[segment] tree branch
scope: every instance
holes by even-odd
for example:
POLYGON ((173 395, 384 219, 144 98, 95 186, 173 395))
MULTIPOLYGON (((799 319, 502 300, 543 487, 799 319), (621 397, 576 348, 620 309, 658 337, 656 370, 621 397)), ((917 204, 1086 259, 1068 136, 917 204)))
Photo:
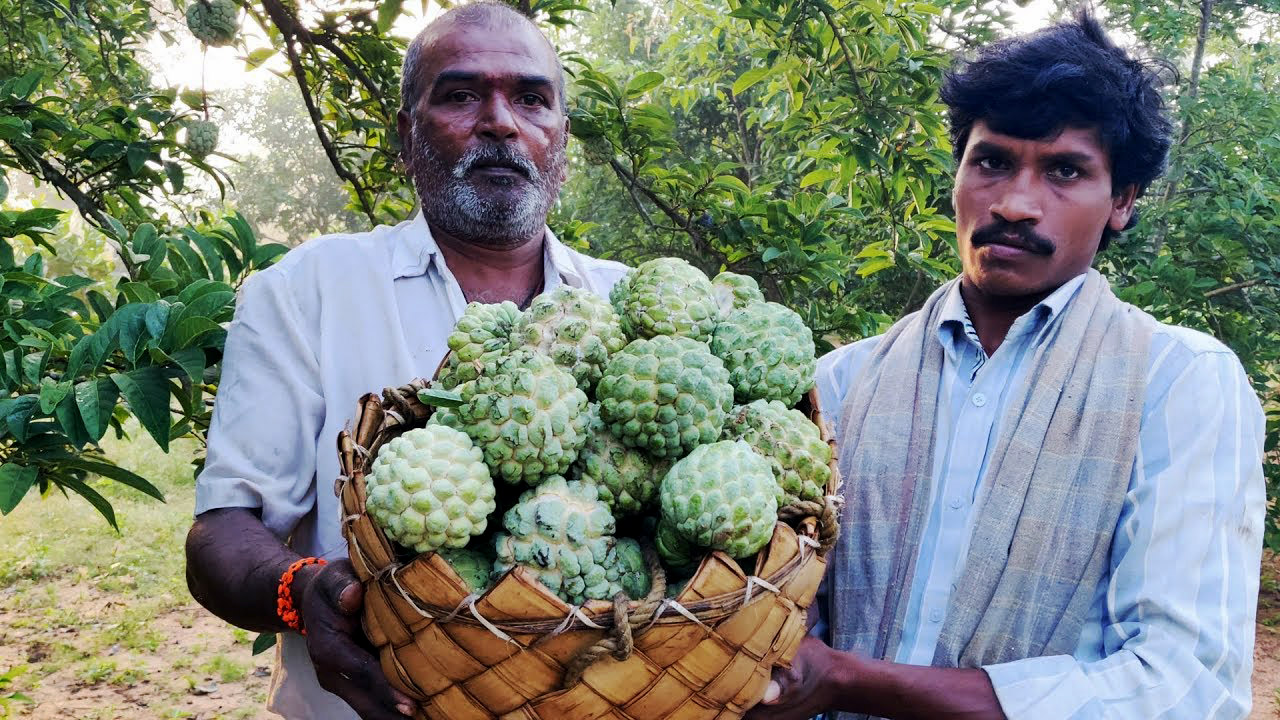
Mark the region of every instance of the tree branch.
POLYGON ((701 232, 697 229, 673 207, 650 189, 637 182, 634 175, 612 157, 609 161, 610 166, 619 177, 628 187, 640 192, 661 211, 676 224, 679 230, 687 234, 700 245, 704 242, 701 232))
POLYGON ((1263 279, 1253 279, 1232 284, 1206 291, 1203 295, 1206 299, 1254 286, 1262 284, 1263 279))

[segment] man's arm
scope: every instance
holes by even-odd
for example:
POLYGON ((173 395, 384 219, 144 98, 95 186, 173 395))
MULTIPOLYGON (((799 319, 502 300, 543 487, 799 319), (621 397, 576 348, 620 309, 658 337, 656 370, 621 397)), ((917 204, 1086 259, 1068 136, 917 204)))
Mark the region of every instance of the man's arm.
MULTIPOLYGON (((281 542, 315 506, 316 443, 325 412, 317 362, 284 275, 268 271, 250 278, 244 287, 225 346, 222 377, 210 432, 208 461, 197 481, 197 516, 187 538, 187 580, 194 598, 216 615, 239 627, 266 632, 289 632, 277 613, 277 587, 282 575, 300 556, 281 542)), ((371 720, 402 720, 413 712, 411 700, 390 687, 376 659, 365 645, 359 619, 364 591, 345 558, 324 566, 308 565, 296 573, 291 589, 320 687, 340 697, 363 718, 371 720)))

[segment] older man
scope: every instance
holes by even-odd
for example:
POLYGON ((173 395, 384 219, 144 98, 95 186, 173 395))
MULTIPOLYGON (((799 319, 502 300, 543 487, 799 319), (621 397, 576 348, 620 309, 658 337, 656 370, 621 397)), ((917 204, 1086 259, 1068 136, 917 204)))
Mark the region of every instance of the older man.
POLYGON ((250 630, 283 633, 268 707, 287 718, 389 720, 413 715, 413 703, 389 685, 360 632, 361 587, 348 564, 333 483, 338 474, 334 439, 363 393, 433 373, 446 351, 446 338, 468 301, 529 303, 536 294, 564 282, 605 295, 626 268, 583 256, 561 245, 544 225, 564 177, 568 126, 563 72, 555 52, 533 23, 503 5, 476 4, 455 8, 430 24, 413 42, 406 56, 398 124, 405 162, 421 200, 422 212, 410 221, 362 234, 329 236, 308 242, 246 283, 227 339, 223 373, 210 434, 208 461, 197 482, 196 519, 187 540, 188 580, 194 598, 219 617, 250 630), (287 570, 296 567, 289 588, 298 614, 291 625, 278 612, 278 591, 287 570), (311 557, 327 559, 327 565, 297 563, 311 557))
POLYGON ((829 568, 825 626, 803 643, 792 669, 780 672, 751 718, 805 718, 822 711, 898 718, 1014 718, 1223 719, 1247 717, 1265 496, 1261 465, 1264 415, 1236 356, 1210 336, 1162 323, 1117 299, 1091 263, 1112 237, 1133 224, 1135 198, 1162 172, 1170 126, 1151 72, 1108 41, 1098 24, 1084 14, 1076 20, 988 48, 945 82, 941 96, 949 106, 957 168, 953 194, 962 276, 938 289, 920 310, 879 336, 839 349, 820 362, 818 386, 828 407, 842 407, 837 434, 847 502, 842 536, 829 568))

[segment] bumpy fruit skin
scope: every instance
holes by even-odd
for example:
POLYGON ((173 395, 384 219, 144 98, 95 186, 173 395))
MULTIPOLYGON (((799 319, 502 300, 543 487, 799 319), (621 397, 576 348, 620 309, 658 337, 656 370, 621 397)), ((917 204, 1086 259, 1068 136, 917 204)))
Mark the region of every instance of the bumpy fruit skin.
POLYGON ((209 121, 195 120, 187 123, 186 130, 186 140, 184 146, 191 155, 198 158, 202 158, 213 152, 216 148, 219 135, 219 127, 214 123, 209 121))
POLYGON ((681 457, 699 445, 718 440, 728 411, 732 408, 733 390, 722 362, 709 352, 705 344, 683 337, 657 337, 632 341, 611 359, 597 388, 597 398, 600 403, 600 417, 615 437, 628 446, 641 448, 655 457, 681 457))
POLYGON ((685 458, 675 463, 662 482, 660 492, 662 519, 671 525, 678 534, 694 545, 722 551, 737 559, 753 555, 770 540, 777 520, 777 486, 770 463, 743 441, 721 441, 698 447, 685 458))
POLYGON ((511 336, 522 315, 514 303, 507 301, 495 304, 469 303, 448 338, 447 345, 451 351, 435 382, 448 391, 463 383, 476 378, 484 364, 505 354, 511 349, 511 336))
POLYGON ((568 373, 560 368, 547 356, 528 350, 517 350, 508 355, 486 362, 477 378, 456 388, 464 403, 458 407, 432 416, 438 424, 462 430, 483 450, 484 459, 493 474, 511 483, 524 482, 532 485, 551 475, 561 475, 567 472, 587 439, 587 426, 590 420, 587 398, 568 373))
POLYGON ((802 500, 820 502, 826 494, 826 487, 831 477, 832 449, 822 438, 819 429, 800 411, 788 408, 778 401, 758 400, 734 409, 725 425, 724 436, 726 440, 743 440, 770 462, 780 489, 779 506, 786 506, 802 500))
POLYGON ((217 47, 225 46, 234 42, 238 29, 237 18, 238 8, 234 0, 192 0, 186 11, 186 21, 189 29, 196 38, 206 45, 217 47))
POLYGON ((746 403, 760 399, 781 401, 790 408, 814 385, 816 367, 815 346, 811 332, 797 313, 777 303, 765 302, 752 304, 732 312, 717 326, 711 345, 712 352, 723 361, 729 371, 737 402, 746 403))
POLYGON ((722 316, 726 316, 734 310, 744 307, 753 302, 764 302, 764 298, 755 279, 750 276, 724 271, 712 278, 712 283, 715 297, 722 316))
POLYGON ((647 595, 652 586, 652 580, 639 542, 631 538, 618 538, 608 557, 608 574, 615 588, 625 593, 630 599, 640 599, 647 595))
POLYGON ((710 280, 699 270, 683 260, 672 258, 658 258, 641 264, 620 281, 611 292, 611 301, 620 315, 623 332, 631 339, 665 336, 683 336, 702 342, 709 342, 720 314, 710 280))
POLYGON ((609 358, 627 344, 617 314, 609 303, 588 290, 562 285, 535 298, 521 318, 514 331, 512 345, 532 349, 546 354, 574 377, 580 389, 589 394, 593 391, 609 358))
POLYGON ((480 451, 466 435, 453 429, 437 425, 411 430, 392 440, 381 448, 366 479, 367 497, 366 510, 392 541, 421 553, 444 548, 462 548, 472 537, 485 531, 488 515, 495 510, 495 488, 480 451))
POLYGON ((491 558, 479 550, 467 548, 459 549, 443 549, 438 552, 467 584, 473 592, 483 592, 489 585, 493 562, 491 558))
POLYGON ((494 572, 495 577, 518 564, 532 570, 547 588, 570 604, 580 604, 589 599, 608 599, 619 590, 621 573, 615 571, 611 582, 608 562, 615 545, 615 522, 604 503, 600 502, 592 486, 553 476, 540 485, 525 492, 518 503, 504 515, 505 532, 496 534, 494 572))
POLYGON ((592 404, 591 421, 588 427, 588 438, 574 465, 574 478, 596 486, 601 500, 607 504, 616 517, 640 514, 656 504, 658 484, 666 468, 665 463, 623 443, 611 434, 598 414, 598 405, 592 404))

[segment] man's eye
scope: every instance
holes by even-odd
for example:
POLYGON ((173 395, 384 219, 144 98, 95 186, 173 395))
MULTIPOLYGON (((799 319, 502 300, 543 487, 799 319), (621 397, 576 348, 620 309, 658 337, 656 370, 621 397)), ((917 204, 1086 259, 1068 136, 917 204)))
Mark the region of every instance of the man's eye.
POLYGON ((474 95, 468 91, 458 90, 449 93, 447 97, 450 101, 462 103, 463 102, 468 102, 474 99, 474 95))
POLYGON ((545 99, 540 95, 533 93, 527 93, 519 96, 518 100, 521 104, 532 105, 545 105, 546 103, 545 99))
POLYGON ((1081 174, 1080 170, 1074 166, 1068 165, 1064 165, 1056 167, 1052 172, 1054 176, 1060 179, 1067 180, 1077 179, 1081 174))
POLYGON ((981 157, 975 163, 984 170, 995 171, 1007 169, 1007 164, 1003 159, 992 157, 981 157))

